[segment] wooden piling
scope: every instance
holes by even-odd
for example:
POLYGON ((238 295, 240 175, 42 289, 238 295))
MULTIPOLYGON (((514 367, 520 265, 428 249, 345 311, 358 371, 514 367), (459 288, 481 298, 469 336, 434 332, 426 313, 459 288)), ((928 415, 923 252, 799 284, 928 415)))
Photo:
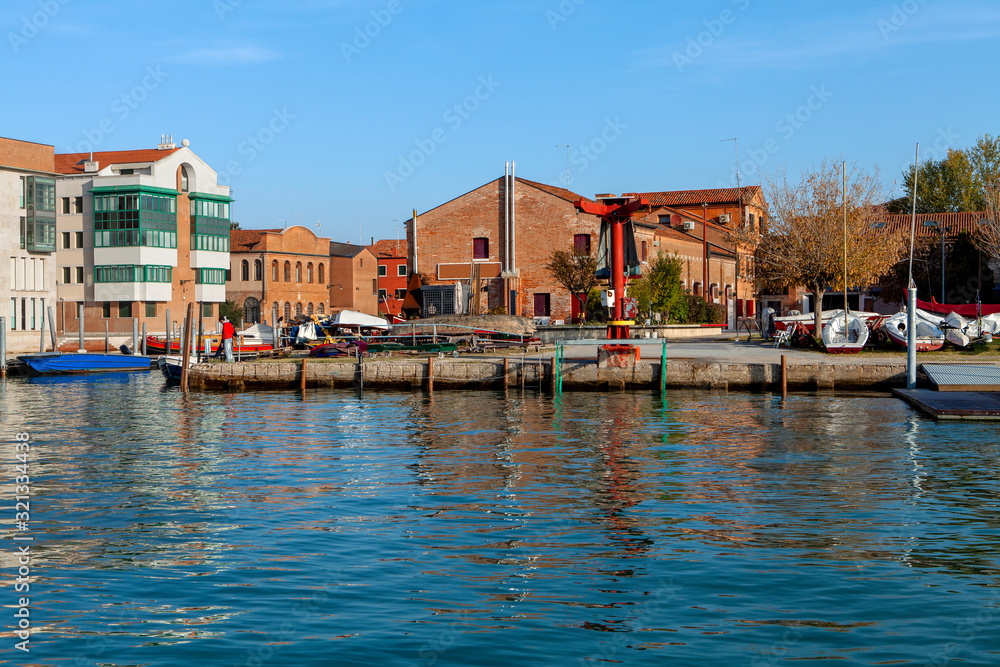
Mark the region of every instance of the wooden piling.
POLYGON ((428 357, 427 376, 427 389, 429 392, 433 392, 433 378, 434 374, 433 367, 433 363, 434 357, 428 357))
POLYGON ((781 385, 781 389, 783 397, 787 394, 787 364, 786 355, 781 355, 780 377, 781 385))
POLYGON ((550 389, 552 393, 556 393, 557 389, 558 375, 558 360, 556 355, 550 361, 550 389))
POLYGON ((307 358, 302 358, 301 362, 300 381, 300 390, 304 393, 306 389, 307 365, 307 358))
POLYGON ((180 349, 182 364, 181 380, 180 382, 182 390, 186 393, 188 389, 190 358, 190 352, 192 321, 192 304, 188 303, 184 320, 180 349))
POLYGON ((503 362, 503 386, 505 390, 509 387, 509 366, 510 366, 508 357, 504 357, 503 362))

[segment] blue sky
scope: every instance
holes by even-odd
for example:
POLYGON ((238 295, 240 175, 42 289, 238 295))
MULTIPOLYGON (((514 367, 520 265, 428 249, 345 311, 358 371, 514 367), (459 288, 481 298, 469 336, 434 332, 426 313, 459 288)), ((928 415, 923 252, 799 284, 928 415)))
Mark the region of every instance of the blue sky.
POLYGON ((843 157, 866 168, 879 167, 887 192, 892 191, 919 140, 922 157, 942 157, 947 148, 969 146, 983 133, 999 134, 1000 4, 986 0, 812 1, 714 0, 705 2, 564 0, 484 2, 433 0, 175 0, 171 2, 82 0, 5 0, 0 6, 5 102, 0 111, 0 136, 53 144, 58 152, 152 148, 165 132, 184 140, 233 187, 233 218, 248 229, 303 223, 341 242, 395 237, 413 209, 426 211, 503 174, 505 160, 515 160, 518 176, 567 187, 582 194, 735 186, 737 138, 742 184, 756 184, 781 166, 794 175, 827 157, 843 157))

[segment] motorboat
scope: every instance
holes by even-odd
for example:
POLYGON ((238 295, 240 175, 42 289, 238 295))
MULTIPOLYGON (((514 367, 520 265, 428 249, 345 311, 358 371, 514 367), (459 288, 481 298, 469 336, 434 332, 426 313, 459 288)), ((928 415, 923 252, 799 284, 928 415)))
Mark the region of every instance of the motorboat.
POLYGON ((845 317, 845 312, 842 310, 834 312, 824 326, 822 333, 823 343, 829 353, 857 353, 864 347, 868 340, 870 334, 869 329, 863 318, 859 314, 848 311, 845 317))
MULTIPOLYGON (((916 323, 916 352, 939 350, 945 343, 945 335, 940 326, 941 322, 941 317, 933 313, 919 309, 915 311, 916 323)), ((907 325, 907 312, 904 310, 888 318, 882 325, 882 330, 891 341, 904 348, 908 346, 906 329, 907 325)))
MULTIPOLYGON (((180 381, 182 373, 183 356, 175 355, 160 356, 157 360, 157 366, 168 381, 175 382, 180 381)), ((197 358, 193 355, 189 357, 189 368, 198 362, 197 358)))

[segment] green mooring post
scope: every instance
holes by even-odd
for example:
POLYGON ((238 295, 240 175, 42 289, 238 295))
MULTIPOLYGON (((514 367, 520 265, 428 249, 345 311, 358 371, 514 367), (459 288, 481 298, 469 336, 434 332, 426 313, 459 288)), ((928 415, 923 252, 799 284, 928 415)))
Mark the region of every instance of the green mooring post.
POLYGON ((660 375, 660 393, 662 396, 665 392, 665 374, 666 352, 666 340, 664 339, 662 346, 661 352, 660 375))

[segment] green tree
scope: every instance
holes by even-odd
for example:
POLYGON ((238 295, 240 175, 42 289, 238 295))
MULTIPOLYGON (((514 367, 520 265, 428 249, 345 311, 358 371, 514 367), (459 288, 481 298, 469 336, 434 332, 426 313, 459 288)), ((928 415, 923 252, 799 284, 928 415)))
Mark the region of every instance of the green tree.
POLYGON ((231 221, 230 224, 230 230, 240 230, 241 228, 239 223, 235 221, 231 221))
MULTIPOLYGON (((973 146, 963 149, 949 149, 947 156, 940 160, 928 159, 921 164, 917 185, 917 213, 930 213, 980 211, 987 208, 987 190, 1000 182, 1000 138, 986 134, 981 136, 973 146)), ((891 203, 892 212, 911 213, 913 202, 914 164, 910 166, 903 174, 904 197, 891 203)))
POLYGON ((586 313, 587 294, 593 288, 597 286, 598 282, 596 275, 597 266, 595 256, 587 252, 580 252, 574 246, 569 250, 561 250, 553 251, 546 268, 555 279, 568 290, 577 302, 581 314, 586 313))
POLYGON ((664 321, 678 321, 676 310, 679 304, 684 301, 685 294, 680 278, 683 268, 683 261, 675 254, 659 253, 651 263, 645 276, 629 285, 628 294, 637 300, 640 312, 649 314, 662 313, 664 321))
POLYGON ((238 306, 233 300, 228 299, 219 305, 219 313, 220 319, 225 316, 233 323, 234 327, 241 328, 244 312, 242 306, 238 306))

